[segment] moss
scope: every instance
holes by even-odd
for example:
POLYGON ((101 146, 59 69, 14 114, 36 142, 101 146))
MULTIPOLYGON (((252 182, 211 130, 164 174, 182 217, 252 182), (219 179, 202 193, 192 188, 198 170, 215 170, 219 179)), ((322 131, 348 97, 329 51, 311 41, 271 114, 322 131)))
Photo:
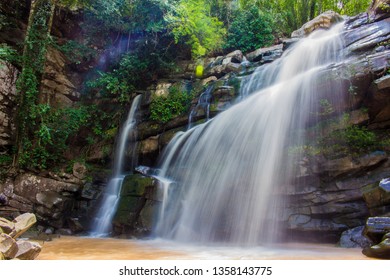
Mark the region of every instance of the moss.
POLYGON ((124 178, 122 185, 121 197, 131 196, 140 197, 144 195, 147 187, 153 186, 153 179, 148 177, 143 176, 139 174, 132 174, 134 175, 129 175, 124 178))

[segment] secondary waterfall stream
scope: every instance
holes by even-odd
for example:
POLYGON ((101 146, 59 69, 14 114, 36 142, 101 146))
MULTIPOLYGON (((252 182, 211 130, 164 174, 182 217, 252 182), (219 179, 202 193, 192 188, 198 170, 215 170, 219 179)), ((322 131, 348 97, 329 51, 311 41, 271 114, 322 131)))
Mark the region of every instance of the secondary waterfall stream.
MULTIPOLYGON (((116 212, 120 196, 122 182, 126 174, 124 174, 124 164, 125 152, 128 142, 135 143, 135 135, 134 131, 136 126, 136 112, 141 99, 141 95, 137 95, 134 99, 126 121, 121 130, 119 140, 116 148, 114 160, 115 160, 113 170, 113 176, 108 183, 102 199, 101 205, 92 226, 92 236, 105 236, 109 234, 111 230, 112 219, 116 212)), ((131 167, 134 167, 134 162, 132 162, 131 167)), ((132 160, 134 160, 134 156, 132 156, 132 160)))
POLYGON ((279 59, 271 64, 264 66, 254 73, 247 85, 243 87, 242 96, 247 96, 244 100, 204 124, 199 125, 176 137, 168 146, 161 160, 159 176, 175 183, 163 184, 168 189, 164 190, 164 201, 155 230, 155 236, 179 241, 203 243, 217 242, 241 245, 249 245, 275 241, 279 231, 278 217, 283 216, 284 202, 277 198, 281 187, 289 184, 297 172, 297 160, 301 155, 288 156, 288 147, 304 145, 305 138, 298 133, 312 119, 318 117, 321 107, 321 98, 330 95, 333 100, 342 100, 336 76, 330 83, 321 74, 323 70, 342 59, 343 43, 339 36, 344 24, 340 24, 327 31, 323 30, 314 32, 308 37, 300 40, 279 59))

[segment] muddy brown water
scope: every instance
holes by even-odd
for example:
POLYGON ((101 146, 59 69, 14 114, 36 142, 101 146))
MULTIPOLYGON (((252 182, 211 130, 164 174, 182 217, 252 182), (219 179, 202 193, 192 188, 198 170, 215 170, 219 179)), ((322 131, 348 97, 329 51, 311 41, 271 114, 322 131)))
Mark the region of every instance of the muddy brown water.
POLYGON ((329 244, 312 244, 292 243, 280 244, 269 247, 253 247, 249 248, 206 246, 194 246, 163 241, 153 240, 146 241, 106 238, 68 237, 60 237, 48 242, 40 242, 43 248, 37 259, 40 260, 163 260, 186 260, 190 259, 199 260, 209 260, 207 259, 219 260, 223 259, 230 260, 246 259, 251 260, 261 259, 278 260, 365 260, 369 259, 361 253, 361 249, 354 248, 350 249, 342 248, 329 244))

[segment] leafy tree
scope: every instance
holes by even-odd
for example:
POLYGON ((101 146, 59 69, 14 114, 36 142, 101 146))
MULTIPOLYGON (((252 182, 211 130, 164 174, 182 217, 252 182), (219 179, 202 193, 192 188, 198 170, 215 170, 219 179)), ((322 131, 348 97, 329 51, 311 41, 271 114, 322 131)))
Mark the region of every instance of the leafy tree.
POLYGON ((190 46, 193 58, 204 56, 208 52, 210 52, 221 49, 226 31, 222 23, 218 18, 211 16, 211 8, 209 3, 205 0, 181 0, 175 8, 171 12, 167 14, 165 18, 168 22, 168 26, 173 34, 177 44, 180 40, 184 40, 186 44, 190 46))
POLYGON ((246 9, 242 9, 238 10, 234 13, 234 19, 229 29, 226 43, 225 47, 230 50, 235 49, 239 49, 245 52, 251 50, 272 44, 274 39, 272 27, 272 20, 269 15, 263 13, 255 6, 251 6, 246 9))

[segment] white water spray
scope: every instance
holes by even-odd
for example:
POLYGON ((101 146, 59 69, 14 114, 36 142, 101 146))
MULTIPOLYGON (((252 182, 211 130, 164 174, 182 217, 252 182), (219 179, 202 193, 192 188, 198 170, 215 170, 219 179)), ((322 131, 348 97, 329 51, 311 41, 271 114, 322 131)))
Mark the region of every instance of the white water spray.
POLYGON ((176 138, 163 155, 159 176, 175 182, 175 188, 167 191, 155 233, 159 237, 186 242, 218 242, 247 245, 273 241, 279 230, 278 219, 282 212, 282 203, 277 197, 280 187, 288 185, 295 175, 296 159, 288 156, 287 150, 290 145, 303 145, 304 139, 296 132, 305 127, 314 114, 320 110, 319 100, 330 93, 335 100, 340 99, 338 82, 324 82, 323 71, 342 58, 342 42, 339 37, 342 24, 328 31, 318 31, 301 40, 274 63, 263 67, 253 74, 242 95, 249 97, 206 123, 193 128, 176 138))
MULTIPOLYGON (((135 143, 136 113, 141 99, 141 95, 137 95, 134 99, 126 121, 122 127, 118 144, 115 153, 115 159, 113 171, 113 176, 110 180, 103 195, 102 204, 97 214, 92 227, 92 236, 105 236, 109 235, 112 227, 112 220, 116 212, 120 196, 122 184, 124 178, 126 174, 124 174, 124 161, 126 148, 129 141, 135 143)), ((134 162, 132 162, 132 167, 134 167, 134 162)), ((132 161, 134 160, 134 156, 132 156, 132 161)))

